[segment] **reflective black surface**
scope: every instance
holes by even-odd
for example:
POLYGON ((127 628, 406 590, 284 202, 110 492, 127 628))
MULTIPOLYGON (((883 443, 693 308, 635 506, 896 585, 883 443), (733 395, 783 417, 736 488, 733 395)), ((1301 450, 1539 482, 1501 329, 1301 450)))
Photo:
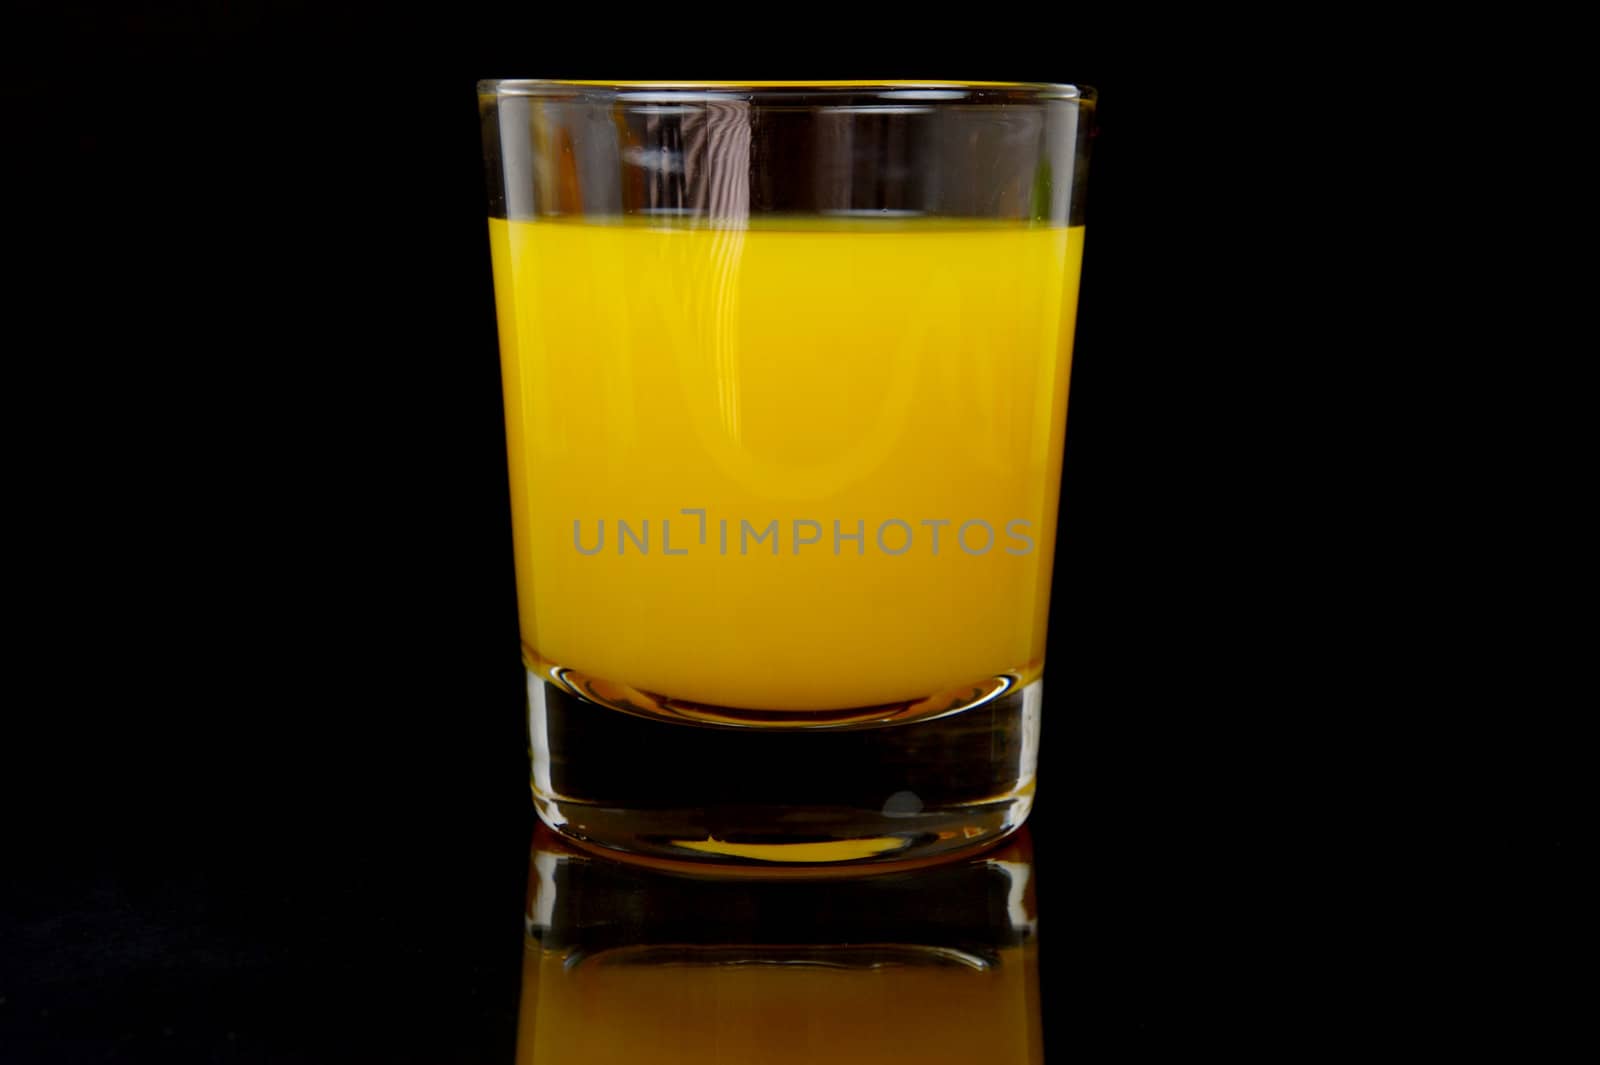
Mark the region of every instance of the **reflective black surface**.
POLYGON ((1230 966, 1192 954, 1200 906, 1216 889, 1157 837, 1129 847, 1108 839, 1137 821, 1074 828, 1045 804, 1031 829, 990 851, 908 872, 825 880, 728 879, 653 870, 573 850, 534 824, 515 802, 477 826, 419 817, 421 801, 393 803, 411 822, 370 821, 364 833, 304 835, 311 813, 292 811, 300 839, 275 834, 264 824, 231 838, 218 824, 204 847, 194 829, 127 824, 99 839, 92 869, 58 851, 58 864, 31 868, 8 912, 3 1018, 7 1061, 472 1061, 1034 1061, 1098 1049, 1173 1047, 1190 1037, 1196 1004, 1233 1010, 1205 980, 1226 979, 1230 966))
POLYGON ((1025 1063, 1043 1061, 1038 976, 1037 915, 1031 849, 1025 830, 1007 846, 918 870, 822 879, 731 878, 699 871, 651 869, 572 849, 548 831, 537 835, 532 849, 517 1061, 526 1065, 571 1061, 634 1063, 855 1061, 924 1063, 981 1061, 1025 1063))

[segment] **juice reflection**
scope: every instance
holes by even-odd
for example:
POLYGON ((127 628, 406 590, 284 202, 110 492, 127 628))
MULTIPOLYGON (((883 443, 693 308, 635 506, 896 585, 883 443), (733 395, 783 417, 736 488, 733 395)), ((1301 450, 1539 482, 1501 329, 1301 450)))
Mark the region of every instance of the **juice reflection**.
POLYGON ((519 1065, 571 1063, 646 1065, 787 1065, 791 1063, 1041 1063, 1034 903, 1029 844, 1024 833, 1004 848, 956 863, 913 871, 835 880, 751 880, 657 871, 598 858, 568 847, 541 826, 533 851, 517 1059, 519 1065))

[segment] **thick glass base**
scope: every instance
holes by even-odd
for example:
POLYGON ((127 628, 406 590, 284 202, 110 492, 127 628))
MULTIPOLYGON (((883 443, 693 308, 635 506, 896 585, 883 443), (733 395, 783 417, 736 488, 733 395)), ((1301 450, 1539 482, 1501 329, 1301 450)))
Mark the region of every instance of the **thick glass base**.
POLYGON ((992 844, 1021 825, 1032 804, 1043 682, 990 684, 973 703, 928 716, 869 725, 852 716, 822 720, 814 727, 725 724, 627 711, 586 698, 581 688, 529 672, 529 697, 533 795, 539 815, 548 826, 575 840, 646 859, 731 866, 825 870, 930 859, 992 844))

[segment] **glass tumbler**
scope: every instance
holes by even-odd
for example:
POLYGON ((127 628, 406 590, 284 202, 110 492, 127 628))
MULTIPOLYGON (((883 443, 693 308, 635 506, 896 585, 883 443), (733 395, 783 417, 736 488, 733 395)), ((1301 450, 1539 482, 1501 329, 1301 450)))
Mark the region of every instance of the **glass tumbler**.
POLYGON ((527 673, 533 798, 542 820, 571 839, 665 861, 811 867, 908 861, 993 841, 1023 823, 1033 795, 1069 371, 1083 239, 1083 190, 1094 93, 1074 85, 956 82, 611 83, 512 79, 480 82, 522 644, 527 673))

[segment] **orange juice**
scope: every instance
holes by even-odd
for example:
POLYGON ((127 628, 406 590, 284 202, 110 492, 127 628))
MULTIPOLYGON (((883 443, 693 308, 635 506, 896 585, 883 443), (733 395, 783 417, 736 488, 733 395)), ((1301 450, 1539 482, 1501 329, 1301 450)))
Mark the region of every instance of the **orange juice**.
POLYGON ((490 219, 503 370, 521 628, 527 659, 540 672, 558 666, 670 698, 723 707, 826 712, 916 699, 1006 673, 1029 681, 1041 671, 1083 228, 986 221, 752 219, 746 228, 681 228, 630 219, 508 221, 490 219))
POLYGON ((843 1065, 1037 1065, 1043 1060, 1036 946, 1031 943, 1003 949, 987 971, 956 963, 859 966, 816 964, 631 964, 626 950, 573 962, 569 956, 529 945, 525 954, 516 1061, 520 1065, 807 1065, 821 1061, 843 1065))

